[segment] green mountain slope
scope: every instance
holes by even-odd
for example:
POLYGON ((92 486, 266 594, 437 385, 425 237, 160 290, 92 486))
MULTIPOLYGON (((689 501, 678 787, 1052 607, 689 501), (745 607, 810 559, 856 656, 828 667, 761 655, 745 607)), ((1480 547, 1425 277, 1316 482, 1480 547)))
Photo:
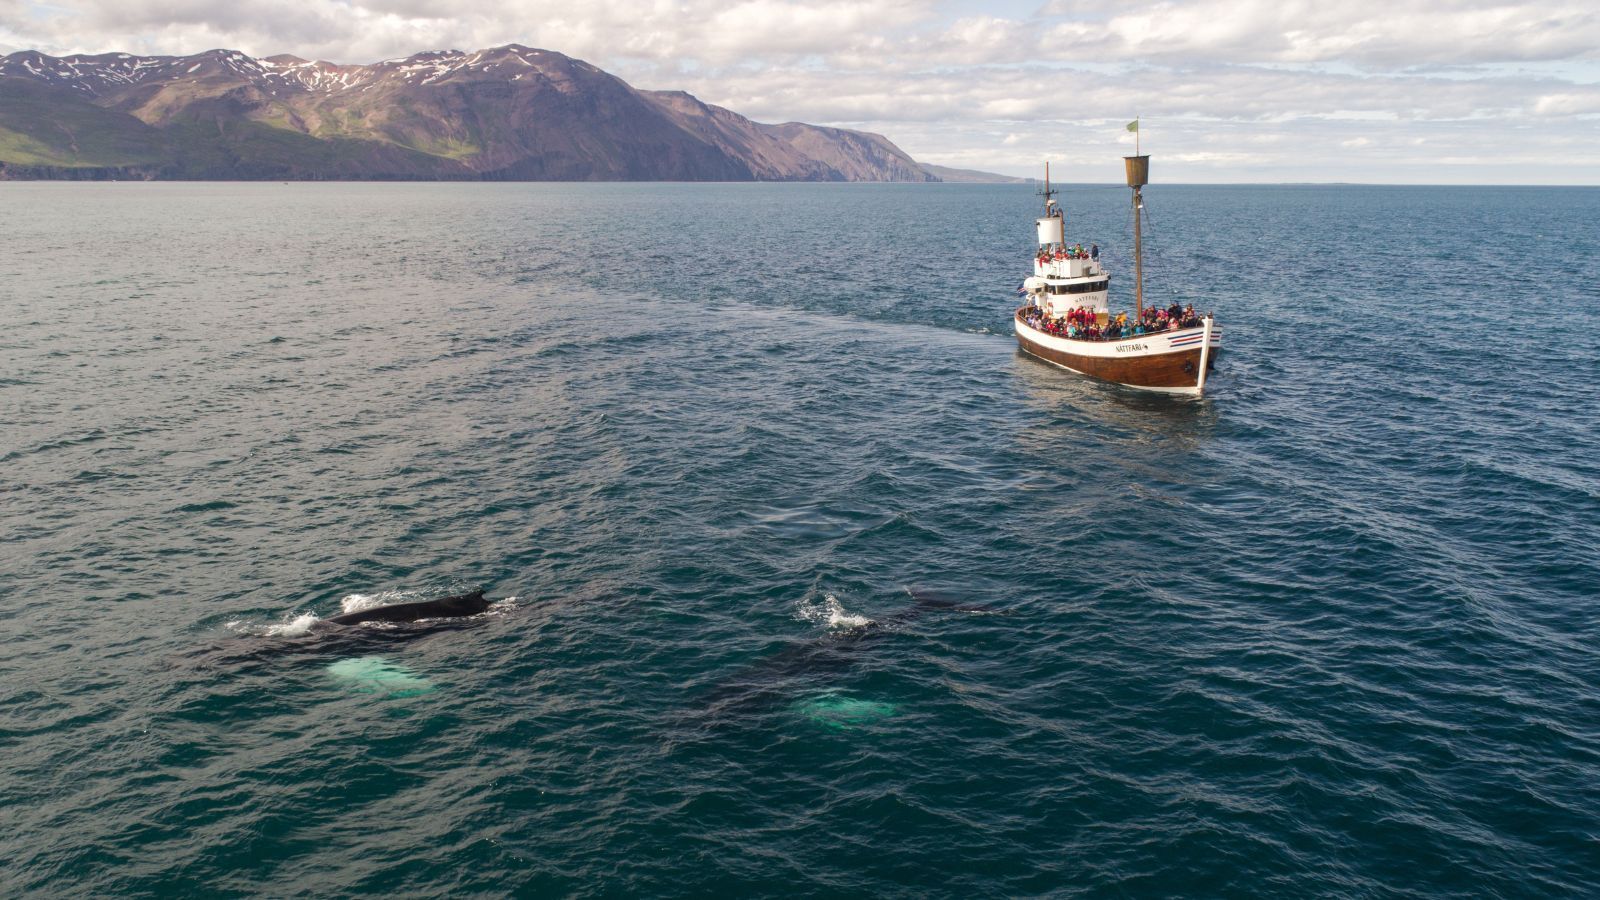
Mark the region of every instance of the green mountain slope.
POLYGON ((170 161, 171 151, 164 133, 133 116, 94 105, 68 89, 18 78, 0 76, 0 162, 21 166, 52 166, 70 168, 161 165, 170 161))

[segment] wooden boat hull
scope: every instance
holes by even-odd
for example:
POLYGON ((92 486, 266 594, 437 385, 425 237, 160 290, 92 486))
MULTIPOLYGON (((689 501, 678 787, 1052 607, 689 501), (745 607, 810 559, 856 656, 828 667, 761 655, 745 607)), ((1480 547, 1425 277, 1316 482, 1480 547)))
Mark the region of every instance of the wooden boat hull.
MULTIPOLYGON (((1117 341, 1082 341, 1059 337, 1036 330, 1023 321, 1020 309, 1013 320, 1019 347, 1030 355, 1077 373, 1139 389, 1169 393, 1199 395, 1205 385, 1201 373, 1204 330, 1199 328, 1132 337, 1117 341)), ((1204 363, 1209 373, 1220 353, 1220 334, 1214 329, 1204 363)))

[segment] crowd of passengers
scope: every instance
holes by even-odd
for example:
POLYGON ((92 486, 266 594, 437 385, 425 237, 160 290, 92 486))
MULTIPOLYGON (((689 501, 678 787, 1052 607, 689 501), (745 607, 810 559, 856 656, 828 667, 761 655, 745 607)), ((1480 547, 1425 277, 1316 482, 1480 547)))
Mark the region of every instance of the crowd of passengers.
POLYGON ((1047 317, 1038 307, 1029 307, 1023 314, 1024 320, 1030 327, 1056 336, 1084 340, 1111 340, 1202 326, 1202 320, 1191 305, 1185 307, 1175 303, 1166 309, 1150 308, 1144 310, 1143 318, 1131 322, 1125 313, 1120 313, 1101 326, 1095 312, 1085 309, 1073 309, 1063 318, 1047 317))
POLYGON ((1092 244, 1087 251, 1080 243, 1071 247, 1056 246, 1052 249, 1042 248, 1036 254, 1037 261, 1041 263, 1047 263, 1053 260, 1080 259, 1098 260, 1100 251, 1097 244, 1092 244))

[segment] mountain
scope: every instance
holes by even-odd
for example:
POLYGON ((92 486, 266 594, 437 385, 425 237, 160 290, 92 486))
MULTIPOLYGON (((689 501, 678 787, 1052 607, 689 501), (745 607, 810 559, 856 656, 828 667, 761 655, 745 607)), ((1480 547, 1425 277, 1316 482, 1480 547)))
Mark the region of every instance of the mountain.
POLYGON ((476 52, 432 51, 369 65, 339 65, 283 55, 257 59, 235 51, 215 50, 187 57, 143 57, 120 53, 52 57, 31 50, 0 57, 0 178, 632 180, 733 181, 937 181, 942 179, 881 135, 795 123, 764 125, 681 92, 642 91, 579 59, 514 44, 476 52))
POLYGON ((944 182, 954 183, 1023 184, 1033 183, 1035 179, 1009 176, 975 170, 954 168, 925 163, 921 167, 929 174, 944 182))

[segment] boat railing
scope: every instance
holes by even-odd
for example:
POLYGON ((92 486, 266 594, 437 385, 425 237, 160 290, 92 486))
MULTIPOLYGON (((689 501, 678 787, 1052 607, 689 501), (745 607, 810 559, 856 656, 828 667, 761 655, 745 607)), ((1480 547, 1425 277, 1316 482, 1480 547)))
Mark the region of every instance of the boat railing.
MULTIPOLYGON (((1115 337, 1097 336, 1099 337, 1075 336, 1068 338, 1064 335, 1055 335, 1050 332, 1036 327, 1024 317, 1024 312, 1033 307, 1026 305, 1018 308, 1015 317, 1042 334, 1054 337, 1061 337, 1071 340, 1090 342, 1117 342, 1141 338, 1150 338, 1162 336, 1175 336, 1204 331, 1204 324, 1157 331, 1147 331, 1138 334, 1124 333, 1115 337)), ((1213 325, 1213 336, 1220 335, 1220 326, 1213 325)))

